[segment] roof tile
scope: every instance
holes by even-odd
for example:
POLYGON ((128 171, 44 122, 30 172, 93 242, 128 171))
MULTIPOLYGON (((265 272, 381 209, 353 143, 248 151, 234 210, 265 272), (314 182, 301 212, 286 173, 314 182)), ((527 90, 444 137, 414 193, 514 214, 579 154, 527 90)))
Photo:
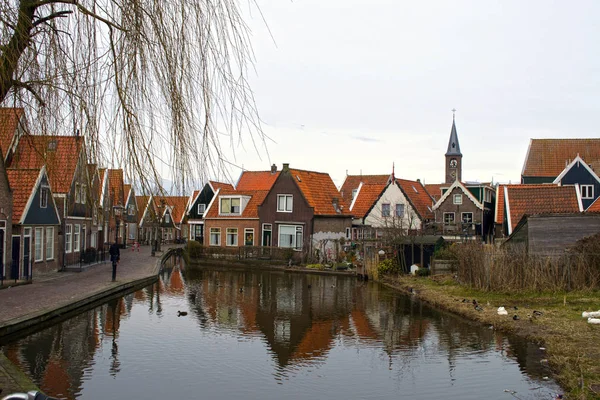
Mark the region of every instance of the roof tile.
MULTIPOLYGON (((162 206, 163 204, 167 205, 171 208, 174 221, 178 224, 182 223, 186 214, 186 209, 189 198, 186 196, 154 196, 155 206, 162 210, 162 206)), ((162 211, 160 213, 162 216, 162 211)))
POLYGON ((314 216, 337 215, 351 215, 349 205, 342 199, 338 190, 329 174, 325 173, 311 171, 307 171, 295 169, 289 169, 289 172, 295 180, 309 205, 314 208, 314 216), (334 205, 334 199, 337 199, 339 208, 341 212, 337 211, 334 205))
POLYGON ((18 224, 21 218, 36 182, 40 174, 40 169, 7 169, 7 173, 11 189, 13 192, 13 224, 18 224))
POLYGON ((548 185, 509 185, 505 187, 508 194, 508 208, 510 212, 511 231, 515 228, 524 215, 542 214, 549 213, 580 213, 579 203, 575 186, 569 185, 562 186, 548 185))
POLYGON ((365 184, 364 182, 360 189, 357 193, 352 209, 350 210, 353 216, 357 218, 364 218, 369 211, 381 195, 383 191, 387 186, 387 184, 365 184))
POLYGON ((206 214, 204 215, 204 219, 217 218, 230 218, 235 219, 254 218, 258 218, 258 206, 262 204, 269 191, 267 190, 258 190, 254 191, 250 190, 233 190, 223 189, 218 193, 218 197, 224 196, 249 196, 250 200, 240 215, 231 216, 219 215, 219 198, 217 198, 206 214))
POLYGON ((402 179, 396 179, 401 188, 416 211, 422 219, 434 219, 435 217, 432 210, 433 202, 432 198, 421 182, 402 179))
POLYGON ((351 204, 353 199, 352 194, 353 190, 358 188, 361 182, 365 184, 382 184, 384 185, 388 183, 391 175, 347 175, 341 188, 340 193, 345 203, 351 204))
POLYGON ((1 152, 0 155, 4 158, 12 142, 18 126, 19 121, 24 113, 24 108, 0 108, 0 148, 1 152))
POLYGON ((523 176, 534 177, 555 177, 559 175, 570 161, 572 161, 578 155, 589 164, 596 174, 600 174, 600 139, 597 138, 593 139, 532 139, 523 170, 523 176))
POLYGON ((247 191, 255 191, 270 190, 278 176, 280 172, 278 171, 274 173, 270 171, 243 171, 243 172, 235 188, 236 190, 247 191))

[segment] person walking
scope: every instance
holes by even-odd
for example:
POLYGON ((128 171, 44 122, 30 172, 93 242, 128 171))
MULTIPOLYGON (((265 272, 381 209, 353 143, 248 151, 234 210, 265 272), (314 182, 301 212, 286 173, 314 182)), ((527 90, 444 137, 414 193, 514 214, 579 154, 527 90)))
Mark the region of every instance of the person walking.
POLYGON ((110 246, 109 253, 111 258, 112 266, 112 281, 115 282, 116 280, 117 263, 120 261, 120 250, 117 242, 115 242, 110 246))

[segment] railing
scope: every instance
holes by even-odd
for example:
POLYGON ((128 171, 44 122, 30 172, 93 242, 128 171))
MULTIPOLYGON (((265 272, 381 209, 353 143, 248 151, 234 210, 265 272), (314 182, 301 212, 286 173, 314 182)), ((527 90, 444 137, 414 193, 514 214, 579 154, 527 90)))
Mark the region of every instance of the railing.
POLYGON ((290 259, 295 263, 301 261, 304 255, 304 252, 288 248, 253 246, 225 247, 210 246, 194 245, 190 245, 195 241, 190 241, 186 248, 190 257, 202 259, 210 258, 214 259, 235 260, 277 261, 288 263, 290 259))
MULTIPOLYGON (((95 264, 102 263, 108 261, 109 247, 108 243, 100 246, 97 248, 89 248, 85 250, 80 252, 79 261, 74 264, 78 264, 80 270, 87 266, 95 264)), ((74 266, 72 264, 68 266, 74 266)))

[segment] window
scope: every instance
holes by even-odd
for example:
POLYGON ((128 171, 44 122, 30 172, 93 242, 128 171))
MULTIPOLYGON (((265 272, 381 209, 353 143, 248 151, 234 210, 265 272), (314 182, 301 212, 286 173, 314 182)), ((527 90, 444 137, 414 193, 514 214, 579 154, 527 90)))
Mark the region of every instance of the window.
POLYGON ((206 204, 198 204, 197 211, 198 214, 202 214, 204 213, 206 208, 206 204))
POLYGON ((213 246, 220 246, 221 242, 221 229, 219 228, 210 228, 210 245, 213 246))
POLYGON ((171 214, 167 213, 165 215, 165 223, 169 224, 170 222, 170 215, 171 214))
POLYGON ((80 203, 81 200, 80 185, 81 184, 77 183, 75 185, 75 203, 80 203))
POLYGON ((454 224, 454 213, 444 213, 444 223, 445 225, 449 225, 454 224))
POLYGON ((279 225, 279 247, 292 248, 297 250, 301 250, 303 245, 303 227, 301 226, 279 225))
POLYGON ((395 215, 397 217, 403 217, 404 215, 405 205, 403 204, 396 204, 395 215))
POLYGON ((352 199, 354 199, 356 197, 358 189, 353 189, 352 192, 352 199))
POLYGON ((238 229, 236 228, 227 228, 226 233, 226 245, 229 246, 237 246, 238 244, 238 229))
POLYGON ((389 217, 390 215, 390 204, 382 204, 382 216, 385 217, 389 217))
POLYGON ((132 204, 131 203, 128 207, 128 215, 132 216, 135 215, 135 206, 132 204))
POLYGON ((46 260, 52 260, 54 257, 54 228, 52 227, 46 227, 45 248, 46 246, 46 260))
POLYGON ((462 194, 455 194, 453 197, 453 204, 457 205, 461 205, 463 201, 462 196, 462 194))
POLYGON ((491 191, 486 189, 484 189, 485 193, 485 201, 487 202, 491 202, 491 191))
POLYGON ((466 212, 462 213, 462 223, 465 224, 471 224, 473 221, 473 213, 471 212, 466 212))
POLYGON ((75 252, 79 252, 80 250, 80 231, 81 227, 78 223, 74 225, 73 242, 73 251, 75 252))
POLYGON ((277 197, 278 201, 277 210, 279 212, 292 212, 293 206, 293 196, 291 195, 278 195, 277 197))
POLYGON ((220 214, 240 214, 240 198, 221 198, 220 205, 220 214))
POLYGON ((65 252, 67 253, 71 253, 72 251, 72 225, 66 225, 65 228, 65 252))
POLYGON ((48 187, 42 186, 40 192, 40 207, 43 208, 47 208, 48 200, 48 195, 49 191, 48 187))
POLYGON ((82 242, 82 247, 85 251, 86 245, 86 225, 82 225, 82 233, 81 238, 82 236, 81 244, 82 242))
POLYGON ((352 233, 352 232, 351 228, 347 227, 346 230, 346 236, 345 234, 346 239, 351 239, 352 233))
POLYGON ((593 199, 594 197, 594 186, 592 185, 580 185, 582 199, 593 199))
POLYGON ((90 247, 95 248, 97 247, 97 232, 95 232, 91 234, 90 239, 90 247))
POLYGON ((254 229, 250 228, 246 228, 244 231, 245 242, 244 240, 245 247, 246 246, 253 246, 254 244, 254 229))
POLYGON ((81 192, 80 199, 82 204, 86 204, 86 185, 81 185, 81 192))
POLYGON ((35 248, 35 261, 38 262, 43 261, 43 228, 41 227, 36 227, 34 232, 35 248))

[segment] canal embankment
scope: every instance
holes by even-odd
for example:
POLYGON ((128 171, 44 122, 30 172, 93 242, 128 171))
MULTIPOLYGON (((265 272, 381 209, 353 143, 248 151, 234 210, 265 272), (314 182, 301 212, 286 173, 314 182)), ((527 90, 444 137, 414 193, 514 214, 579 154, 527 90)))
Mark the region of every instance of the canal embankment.
MULTIPOLYGON (((174 250, 168 249, 163 253, 152 256, 150 247, 145 246, 133 251, 129 249, 122 249, 115 282, 111 282, 112 266, 110 262, 99 264, 81 272, 61 272, 34 280, 31 284, 7 288, 0 291, 0 345, 18 335, 23 335, 36 331, 89 308, 100 304, 114 297, 149 285, 156 282, 162 261, 174 250)), ((35 385, 28 379, 5 357, 0 357, 0 387, 4 394, 35 389, 35 385)))
POLYGON ((433 306, 488 325, 493 329, 514 334, 536 343, 545 350, 547 357, 541 362, 548 363, 554 373, 553 377, 566 392, 566 398, 587 399, 600 398, 600 325, 589 324, 582 316, 582 311, 600 310, 600 295, 597 291, 575 292, 511 292, 505 293, 474 290, 455 281, 451 275, 431 277, 402 276, 381 276, 380 281, 386 285, 416 297, 433 306), (504 307, 507 311, 507 315, 498 315, 498 307, 504 307))

